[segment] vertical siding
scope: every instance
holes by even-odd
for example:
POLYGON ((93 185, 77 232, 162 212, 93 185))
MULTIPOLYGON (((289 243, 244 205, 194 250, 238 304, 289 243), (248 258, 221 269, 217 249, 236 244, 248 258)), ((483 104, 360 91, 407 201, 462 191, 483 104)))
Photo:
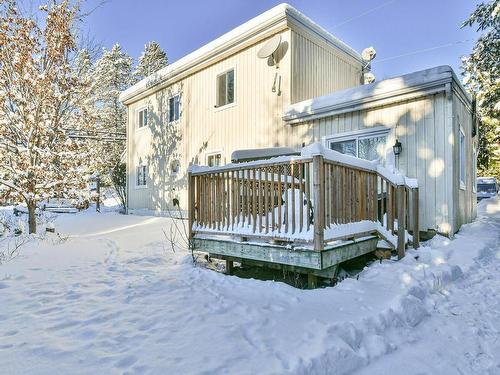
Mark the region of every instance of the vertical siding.
POLYGON ((187 207, 186 175, 188 166, 193 163, 205 164, 206 153, 212 151, 222 151, 223 162, 229 162, 231 154, 235 149, 256 148, 290 145, 296 147, 301 144, 300 134, 290 127, 285 127, 282 120, 285 107, 290 104, 290 59, 291 31, 285 30, 281 34, 285 52, 279 64, 279 69, 269 65, 267 60, 258 59, 257 52, 267 40, 258 43, 194 74, 129 106, 128 142, 129 182, 129 208, 163 211, 171 207, 172 198, 180 198, 183 210, 187 207), (214 108, 216 101, 216 76, 231 68, 235 68, 235 103, 224 108, 214 108), (175 92, 181 92, 181 121, 174 125, 167 123, 168 97, 175 92), (141 160, 146 160, 149 167, 148 187, 144 189, 136 189, 135 184, 136 175, 134 170, 141 160), (150 111, 150 124, 146 129, 136 130, 136 110, 147 105, 150 111), (281 75, 281 95, 271 92, 276 71, 281 75), (175 176, 170 174, 170 163, 177 158, 181 163, 181 173, 175 176))
POLYGON ((445 160, 452 158, 451 150, 442 146, 448 139, 445 126, 444 108, 445 94, 436 94, 427 97, 366 110, 337 115, 311 121, 297 126, 307 133, 306 139, 313 141, 322 141, 330 135, 383 126, 389 130, 386 147, 390 152, 397 136, 403 146, 403 152, 396 161, 397 167, 407 176, 418 179, 420 190, 420 221, 422 230, 435 229, 446 234, 450 233, 452 219, 449 215, 448 202, 453 193, 452 184, 445 171, 445 160))
POLYGON ((361 64, 357 62, 351 57, 328 45, 324 42, 314 40, 308 36, 296 31, 292 31, 292 84, 291 101, 293 103, 319 96, 338 90, 356 86, 360 84, 361 76, 361 64))
POLYGON ((456 143, 454 150, 455 169, 457 172, 454 179, 455 195, 457 198, 457 202, 455 214, 455 222, 456 224, 455 231, 458 231, 461 225, 472 221, 476 216, 476 194, 473 190, 474 179, 473 172, 473 145, 477 143, 477 139, 472 137, 472 116, 470 111, 454 91, 452 100, 453 106, 453 125, 456 143), (465 139, 465 188, 460 188, 460 177, 459 173, 460 167, 459 131, 461 127, 464 131, 465 139))

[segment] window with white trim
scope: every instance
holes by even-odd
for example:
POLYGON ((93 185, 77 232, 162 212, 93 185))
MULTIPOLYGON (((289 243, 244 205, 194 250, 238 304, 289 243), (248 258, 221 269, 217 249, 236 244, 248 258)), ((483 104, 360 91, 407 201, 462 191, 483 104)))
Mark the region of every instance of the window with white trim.
POLYGON ((351 135, 342 136, 342 135, 327 140, 328 147, 333 150, 337 151, 341 153, 357 157, 368 160, 376 160, 381 158, 385 158, 385 150, 388 131, 379 131, 374 133, 359 133, 351 135))
POLYGON ((148 109, 146 108, 143 109, 138 111, 138 123, 137 127, 140 128, 142 128, 148 125, 148 109))
POLYGON ((147 166, 145 165, 141 165, 136 167, 136 186, 139 187, 146 187, 147 185, 147 166))
POLYGON ((180 118, 180 95, 176 95, 169 98, 169 109, 168 122, 174 122, 179 120, 180 118))
POLYGON ((466 184, 465 186, 466 181, 465 160, 466 155, 465 154, 465 135, 461 128, 459 134, 459 169, 460 183, 460 187, 465 190, 466 184))
POLYGON ((217 96, 216 107, 221 107, 229 104, 234 103, 235 95, 235 72, 233 68, 217 76, 217 96))
POLYGON ((220 152, 216 152, 208 154, 207 155, 207 165, 210 167, 218 166, 222 165, 222 156, 220 152))
POLYGON ((171 174, 173 175, 177 175, 180 170, 180 161, 178 160, 173 160, 170 165, 171 169, 171 174))

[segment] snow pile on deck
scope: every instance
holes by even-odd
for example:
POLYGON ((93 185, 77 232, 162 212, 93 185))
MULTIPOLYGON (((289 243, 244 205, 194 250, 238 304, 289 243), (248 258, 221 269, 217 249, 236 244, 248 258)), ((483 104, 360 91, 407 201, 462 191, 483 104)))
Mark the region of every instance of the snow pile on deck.
POLYGON ((481 201, 480 219, 464 228, 453 241, 438 237, 416 251, 410 250, 402 261, 376 263, 367 268, 355 279, 348 279, 331 289, 299 290, 282 283, 244 279, 193 266, 189 255, 179 247, 173 252, 164 238, 173 222, 166 218, 119 215, 115 213, 96 214, 90 212, 59 216, 54 226, 68 240, 62 241, 43 240, 28 244, 17 258, 0 266, 0 367, 5 374, 101 373, 182 374, 351 374, 495 374, 500 372, 499 312, 500 288, 500 201, 481 201))
POLYGON ((389 181, 396 185, 406 185, 411 188, 414 188, 418 187, 418 183, 416 179, 406 177, 395 168, 392 166, 383 167, 378 161, 370 161, 344 154, 324 147, 321 143, 317 142, 305 147, 301 151, 301 157, 310 157, 318 155, 322 155, 327 160, 344 164, 376 172, 389 181))

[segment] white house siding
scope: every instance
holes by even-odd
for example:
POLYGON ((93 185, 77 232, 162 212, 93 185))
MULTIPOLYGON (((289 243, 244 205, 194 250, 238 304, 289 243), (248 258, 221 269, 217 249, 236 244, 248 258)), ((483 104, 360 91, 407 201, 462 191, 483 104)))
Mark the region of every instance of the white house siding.
MULTIPOLYGON (((129 183, 129 209, 168 210, 174 196, 181 199, 181 208, 185 209, 187 196, 186 185, 186 171, 190 163, 206 164, 206 152, 222 151, 223 162, 229 162, 231 153, 236 149, 278 146, 298 143, 286 130, 281 119, 284 109, 290 102, 290 52, 285 53, 278 70, 273 66, 269 66, 267 60, 257 58, 257 52, 267 40, 264 40, 239 52, 139 101, 129 105, 128 143, 129 183), (235 103, 222 108, 214 108, 216 101, 216 75, 232 68, 235 68, 235 103), (181 120, 174 126, 167 124, 168 104, 170 93, 181 92, 181 120), (141 160, 148 160, 150 180, 146 189, 135 187, 136 167, 141 160), (136 111, 146 104, 150 111, 150 123, 147 129, 135 130, 137 118, 136 111), (181 160, 181 172, 176 176, 171 176, 169 164, 177 158, 181 160), (281 74, 281 95, 271 92, 276 71, 281 74)), ((283 41, 290 45, 290 31, 286 30, 281 33, 283 41)))
MULTIPOLYGON (((186 171, 191 163, 206 164, 206 153, 221 151, 223 163, 230 162, 231 153, 239 149, 283 146, 300 147, 305 141, 299 128, 286 125, 282 119, 284 111, 291 103, 291 86, 304 91, 304 95, 318 95, 322 93, 359 84, 360 67, 354 68, 355 60, 345 53, 329 45, 315 44, 287 28, 280 31, 282 42, 278 55, 279 70, 266 59, 258 59, 257 53, 271 36, 190 75, 173 84, 129 105, 128 173, 129 209, 134 210, 142 209, 164 211, 170 209, 173 197, 180 198, 182 210, 187 207, 186 171), (216 101, 216 76, 231 68, 235 68, 235 103, 222 108, 214 108, 216 101), (175 92, 181 92, 181 120, 174 126, 167 124, 168 97, 175 92), (148 188, 135 188, 136 168, 141 160, 145 160, 149 167, 148 188), (145 129, 135 130, 137 120, 136 111, 146 105, 150 112, 150 125, 145 129), (329 74, 328 85, 324 85, 324 78, 315 73, 315 65, 324 60, 322 71, 329 74), (175 176, 170 175, 170 163, 177 158, 181 161, 181 172, 175 176), (280 95, 272 91, 276 72, 281 78, 280 95), (298 64, 306 64, 308 70, 295 70, 292 75, 292 55, 298 64), (310 52, 308 48, 316 49, 314 62, 306 57, 310 52), (294 42, 299 45, 294 51, 294 42), (305 81, 308 87, 302 87, 305 81)), ((278 91, 279 77, 275 85, 278 91)))
POLYGON ((388 128, 389 132, 386 148, 390 151, 397 135, 403 146, 403 151, 396 162, 397 166, 405 175, 418 179, 420 190, 420 225, 422 230, 435 229, 447 234, 453 231, 452 215, 453 205, 452 168, 446 168, 446 160, 452 160, 452 146, 446 143, 450 137, 451 127, 446 126, 447 97, 444 92, 399 103, 317 119, 295 126, 299 132, 304 134, 304 140, 306 144, 315 141, 324 141, 327 136, 363 129, 368 129, 381 126, 388 128))
POLYGON ((291 102, 296 103, 311 98, 320 96, 335 91, 360 85, 361 81, 361 63, 337 48, 316 37, 305 30, 295 29, 292 33, 292 85, 291 102))
POLYGON ((456 141, 456 147, 454 147, 454 155, 455 169, 456 173, 454 177, 454 198, 458 204, 455 214, 456 230, 462 225, 472 221, 476 216, 476 194, 473 190, 474 181, 473 162, 473 152, 472 154, 473 145, 477 146, 477 137, 472 138, 472 128, 473 126, 470 108, 465 103, 458 92, 454 92, 453 97, 453 105, 454 111, 453 122, 454 138, 456 141), (459 162, 460 158, 459 133, 460 128, 464 129, 465 139, 466 159, 465 178, 466 182, 465 189, 460 187, 460 178, 459 174, 460 166, 459 162))

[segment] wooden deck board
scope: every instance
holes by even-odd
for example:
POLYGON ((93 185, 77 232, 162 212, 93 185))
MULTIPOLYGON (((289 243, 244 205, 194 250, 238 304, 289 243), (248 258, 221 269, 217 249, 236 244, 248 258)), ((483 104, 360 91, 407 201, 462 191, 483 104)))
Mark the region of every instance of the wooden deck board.
POLYGON ((294 248, 280 245, 275 245, 251 242, 244 242, 230 241, 222 239, 204 238, 194 238, 194 246, 195 250, 209 253, 212 257, 217 258, 217 256, 228 257, 292 266, 315 270, 325 270, 345 261, 352 259, 376 250, 378 239, 375 235, 351 241, 326 247, 325 250, 319 251, 298 247, 294 248))

